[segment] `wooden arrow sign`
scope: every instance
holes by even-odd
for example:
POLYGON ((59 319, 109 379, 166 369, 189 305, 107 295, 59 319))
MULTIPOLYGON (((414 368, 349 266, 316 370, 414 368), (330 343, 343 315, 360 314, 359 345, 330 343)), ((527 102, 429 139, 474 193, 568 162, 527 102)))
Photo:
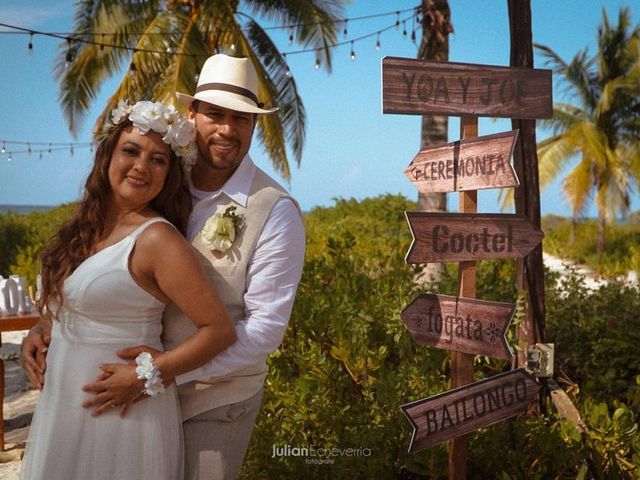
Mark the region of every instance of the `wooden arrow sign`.
POLYGON ((406 257, 406 262, 410 264, 451 261, 473 261, 485 259, 495 259, 524 257, 540 243, 544 235, 540 230, 536 228, 523 216, 511 214, 485 214, 405 212, 413 238, 412 243, 406 257))
POLYGON ((514 67, 506 67, 448 62, 438 62, 418 60, 409 58, 385 57, 382 61, 382 99, 383 113, 447 115, 466 115, 531 119, 552 118, 552 71, 548 70, 514 67))
POLYGON ((517 138, 518 130, 513 131, 431 146, 420 151, 405 170, 405 174, 414 185, 422 192, 447 192, 509 187, 515 187, 519 185, 515 171, 511 165, 510 160, 517 138))
POLYGON ((411 453, 419 451, 442 442, 471 432, 477 429, 491 425, 525 412, 528 406, 536 397, 540 388, 533 377, 523 369, 517 369, 477 382, 466 385, 437 395, 400 406, 414 429, 409 449, 411 453))
POLYGON ((433 294, 421 294, 404 309, 400 315, 413 338, 418 344, 477 355, 484 355, 508 359, 512 359, 512 351, 506 340, 506 332, 515 311, 515 304, 484 301, 475 299, 433 294))

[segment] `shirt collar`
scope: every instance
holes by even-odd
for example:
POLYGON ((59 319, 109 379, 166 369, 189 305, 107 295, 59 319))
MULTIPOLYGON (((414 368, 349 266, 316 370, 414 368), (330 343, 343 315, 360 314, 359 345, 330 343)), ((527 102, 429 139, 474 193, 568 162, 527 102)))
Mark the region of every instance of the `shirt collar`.
MULTIPOLYGON (((217 197, 221 192, 225 194, 231 199, 243 207, 246 207, 250 190, 255 174, 256 167, 248 153, 242 160, 238 167, 232 175, 225 183, 220 190, 211 193, 211 198, 217 197)), ((190 188, 194 189, 191 179, 189 179, 190 188)))

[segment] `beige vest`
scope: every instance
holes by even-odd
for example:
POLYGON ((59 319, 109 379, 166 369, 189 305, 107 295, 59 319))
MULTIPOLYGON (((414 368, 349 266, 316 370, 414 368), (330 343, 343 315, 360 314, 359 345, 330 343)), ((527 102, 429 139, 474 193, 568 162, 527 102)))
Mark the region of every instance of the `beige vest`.
MULTIPOLYGON (((227 206, 237 206, 236 214, 244 215, 245 224, 229 250, 223 254, 210 251, 202 243, 198 233, 191 244, 199 251, 206 273, 215 286, 234 324, 246 318, 244 295, 246 291, 246 272, 262 230, 273 207, 278 200, 284 197, 290 198, 299 207, 293 198, 276 182, 260 169, 256 167, 255 176, 248 197, 246 209, 225 196, 219 204, 219 211, 224 211, 227 206)), ((183 420, 188 419, 217 407, 243 401, 255 395, 263 386, 267 370, 265 359, 260 362, 224 376, 200 379, 178 386, 183 420)), ((173 348, 195 332, 197 327, 174 305, 169 303, 164 315, 163 343, 167 349, 173 348)))

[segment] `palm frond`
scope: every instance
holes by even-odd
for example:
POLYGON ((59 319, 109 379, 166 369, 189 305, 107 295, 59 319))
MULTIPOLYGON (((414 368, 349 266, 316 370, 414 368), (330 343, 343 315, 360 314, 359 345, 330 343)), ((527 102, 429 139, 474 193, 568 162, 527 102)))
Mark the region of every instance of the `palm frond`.
POLYGON ((250 11, 274 22, 280 24, 299 25, 291 30, 296 42, 304 46, 316 49, 318 62, 330 72, 332 68, 331 53, 329 46, 337 42, 339 26, 335 21, 344 18, 343 1, 337 0, 246 0, 246 4, 250 11))
MULTIPOLYGON (((96 96, 104 81, 113 76, 121 69, 122 63, 130 54, 126 49, 118 48, 104 47, 89 43, 82 43, 73 47, 76 56, 71 62, 67 62, 67 51, 72 42, 64 42, 60 47, 60 52, 54 63, 54 76, 58 79, 59 100, 71 133, 75 136, 89 106, 96 96)), ((76 21, 71 38, 87 38, 90 34, 95 42, 117 45, 131 46, 135 44, 135 37, 130 33, 138 31, 147 23, 153 11, 153 2, 132 6, 125 9, 121 2, 113 1, 91 1, 79 2, 75 17, 76 21), (116 33, 106 40, 93 32, 107 31, 116 33)))
POLYGON ((270 78, 272 79, 276 92, 276 103, 280 109, 278 113, 283 125, 287 141, 293 152, 296 163, 300 164, 305 137, 306 117, 304 106, 301 98, 298 93, 295 81, 288 69, 286 62, 275 45, 260 25, 252 21, 249 24, 248 39, 270 78))
POLYGON ((584 157, 577 165, 565 178, 562 185, 563 192, 569 201, 572 211, 572 217, 577 218, 581 216, 588 202, 591 192, 593 188, 590 159, 584 157))

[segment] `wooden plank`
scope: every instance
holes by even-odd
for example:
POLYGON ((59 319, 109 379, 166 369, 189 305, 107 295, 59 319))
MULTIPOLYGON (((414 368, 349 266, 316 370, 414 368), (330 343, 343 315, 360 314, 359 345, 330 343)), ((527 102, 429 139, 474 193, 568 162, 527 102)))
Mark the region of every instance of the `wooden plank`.
POLYGON ((11 331, 28 330, 37 323, 39 319, 39 315, 28 315, 26 316, 14 316, 0 317, 0 332, 11 331))
POLYGON ((499 358, 511 359, 513 354, 506 338, 506 333, 515 311, 515 304, 485 301, 469 298, 430 294, 421 294, 404 309, 400 315, 413 338, 418 344, 477 355, 486 355, 499 358))
POLYGON ((524 413, 530 403, 534 401, 540 389, 534 378, 523 369, 518 369, 467 385, 424 399, 400 406, 414 429, 408 452, 416 452, 445 441, 524 413))
POLYGON ((413 237, 413 241, 405 259, 408 264, 450 261, 475 261, 485 259, 519 258, 526 255, 541 242, 544 235, 542 231, 532 226, 525 217, 511 214, 485 214, 405 212, 413 237))
POLYGON ((550 393, 552 402, 560 415, 571 422, 581 432, 587 432, 587 427, 583 420, 582 420, 579 412, 566 393, 555 380, 551 379, 546 380, 550 393))
POLYGON ((533 119, 552 118, 552 70, 496 66, 447 62, 438 62, 396 57, 384 57, 382 61, 382 97, 383 113, 447 115, 460 116, 465 115, 533 119))
POLYGON ((517 138, 517 129, 513 131, 431 146, 420 151, 405 170, 405 174, 420 192, 448 192, 495 188, 515 187, 519 185, 518 179, 510 162, 511 155, 517 138))
MULTIPOLYGON (((467 440, 467 435, 462 435, 451 440, 448 453, 449 480, 467 480, 467 459, 468 455, 467 440)), ((474 382, 474 356, 463 352, 451 352, 451 388, 460 387, 474 382)), ((459 297, 475 298, 477 293, 476 261, 459 262, 459 297)), ((464 116, 460 120, 460 139, 465 140, 478 137, 478 117, 464 116)), ((459 208, 461 213, 477 213, 477 191, 472 190, 459 192, 459 208)))

